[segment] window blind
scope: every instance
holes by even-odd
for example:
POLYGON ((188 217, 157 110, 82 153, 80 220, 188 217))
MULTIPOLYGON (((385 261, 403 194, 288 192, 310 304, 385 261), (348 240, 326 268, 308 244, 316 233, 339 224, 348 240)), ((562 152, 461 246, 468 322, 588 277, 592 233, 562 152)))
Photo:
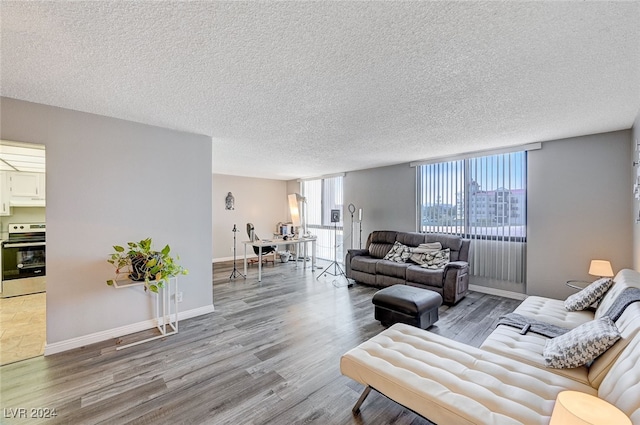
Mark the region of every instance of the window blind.
POLYGON ((317 249, 317 258, 332 260, 336 257, 340 262, 343 257, 343 176, 336 176, 302 181, 302 194, 306 199, 307 217, 307 228, 318 238, 316 243, 317 249), (331 221, 331 211, 336 209, 340 211, 340 221, 334 225, 331 221), (336 253, 334 238, 334 226, 338 248, 336 253))
POLYGON ((488 279, 521 283, 525 282, 526 208, 527 155, 526 151, 499 154, 417 165, 418 211, 418 229, 423 232, 434 232, 460 235, 472 240, 470 264, 471 275, 488 279))

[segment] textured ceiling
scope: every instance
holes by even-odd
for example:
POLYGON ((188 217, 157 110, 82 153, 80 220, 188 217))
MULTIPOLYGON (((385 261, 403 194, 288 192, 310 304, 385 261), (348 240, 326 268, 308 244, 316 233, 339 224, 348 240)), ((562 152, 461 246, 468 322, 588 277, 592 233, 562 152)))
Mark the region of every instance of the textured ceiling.
POLYGON ((0 93, 5 96, 208 135, 213 138, 213 172, 217 173, 283 179, 312 176, 375 167, 464 152, 630 128, 640 109, 640 2, 618 2, 126 2, 4 1, 0 2, 1 49, 0 93))

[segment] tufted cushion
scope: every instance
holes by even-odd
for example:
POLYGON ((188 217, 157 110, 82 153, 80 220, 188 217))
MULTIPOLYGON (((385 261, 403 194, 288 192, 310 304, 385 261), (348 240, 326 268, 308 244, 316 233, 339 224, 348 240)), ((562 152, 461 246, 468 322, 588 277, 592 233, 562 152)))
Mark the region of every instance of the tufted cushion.
POLYGON ((627 307, 625 311, 615 323, 621 335, 620 340, 603 354, 594 360, 589 367, 588 375, 589 381, 594 388, 598 388, 606 375, 620 354, 627 346, 632 339, 636 338, 640 338, 640 303, 636 303, 627 307))
POLYGON ((614 279, 614 283, 613 285, 601 300, 595 313, 595 318, 600 318, 606 313, 613 303, 623 290, 629 287, 633 287, 640 288, 640 273, 634 271, 629 269, 624 269, 619 271, 614 279))
POLYGON ((547 341, 543 353, 547 367, 558 368, 570 368, 577 367, 588 364, 603 353, 610 347, 621 337, 615 323, 607 316, 585 323, 562 335, 547 341))
POLYGON ((598 390, 598 396, 622 410, 631 420, 633 424, 640 424, 640 387, 640 334, 632 339, 624 350, 619 356, 603 380, 598 390))
POLYGON ((441 424, 489 424, 498 425, 511 424, 548 425, 557 394, 563 390, 575 390, 595 395, 596 391, 589 386, 544 369, 534 367, 509 358, 484 351, 408 325, 397 324, 341 356, 340 368, 343 374, 363 384, 371 386, 392 399, 434 422, 441 424))
POLYGON ((568 312, 564 306, 564 301, 536 296, 529 296, 513 311, 515 313, 530 317, 537 320, 558 326, 572 329, 583 323, 593 320, 595 314, 591 311, 582 311, 568 312))
POLYGON ((609 278, 602 278, 595 281, 577 293, 570 296, 565 300, 565 308, 569 311, 574 311, 583 310, 595 303, 599 302, 614 282, 609 278))

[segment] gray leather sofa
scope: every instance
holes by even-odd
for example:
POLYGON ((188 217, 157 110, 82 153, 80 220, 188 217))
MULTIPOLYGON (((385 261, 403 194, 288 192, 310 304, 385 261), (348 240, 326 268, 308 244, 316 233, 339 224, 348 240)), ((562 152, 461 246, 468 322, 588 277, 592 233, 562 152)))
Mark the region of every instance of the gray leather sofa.
POLYGON ((467 294, 469 279, 469 266, 468 261, 470 240, 453 235, 430 233, 383 231, 374 231, 368 237, 365 249, 352 249, 348 250, 345 261, 347 277, 361 283, 378 287, 385 287, 397 284, 405 284, 435 291, 442 295, 444 304, 453 305, 463 298, 467 294), (428 269, 411 262, 400 263, 383 259, 397 241, 409 247, 416 247, 423 243, 438 242, 442 244, 443 249, 450 248, 450 262, 442 269, 428 269))

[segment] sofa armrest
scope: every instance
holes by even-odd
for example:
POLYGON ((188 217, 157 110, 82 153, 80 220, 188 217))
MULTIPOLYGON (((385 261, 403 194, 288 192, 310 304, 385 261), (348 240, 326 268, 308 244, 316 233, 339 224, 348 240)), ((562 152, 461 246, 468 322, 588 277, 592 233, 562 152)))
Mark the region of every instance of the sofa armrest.
POLYGON ((449 269, 461 270, 468 269, 468 262, 462 261, 457 261, 453 262, 450 262, 446 264, 444 268, 444 273, 446 274, 447 273, 449 269))
POLYGON ((346 267, 345 273, 347 278, 351 278, 351 261, 354 257, 359 256, 365 256, 369 255, 369 250, 367 249, 349 249, 345 257, 345 269, 346 267))
POLYGON ((445 304, 452 305, 456 303, 466 295, 468 289, 469 279, 469 264, 465 261, 457 261, 448 263, 444 268, 443 273, 443 299, 445 304))

